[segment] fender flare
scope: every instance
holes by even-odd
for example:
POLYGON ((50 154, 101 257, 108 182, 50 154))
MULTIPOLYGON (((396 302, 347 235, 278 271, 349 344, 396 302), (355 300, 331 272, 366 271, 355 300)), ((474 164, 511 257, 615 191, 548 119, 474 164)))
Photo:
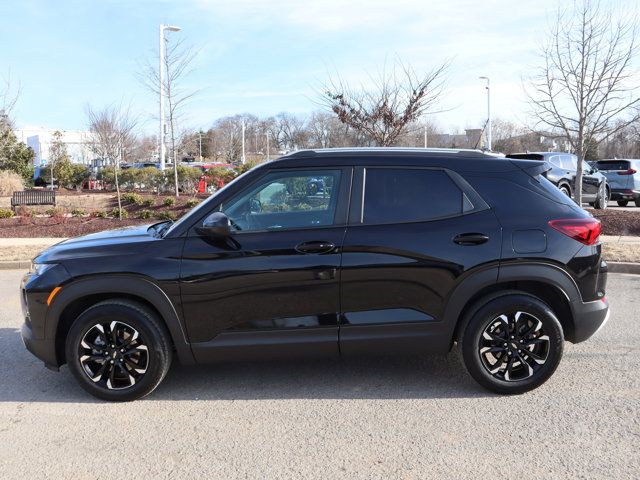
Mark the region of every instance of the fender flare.
POLYGON ((464 309, 478 292, 485 288, 515 281, 534 281, 547 284, 556 288, 565 295, 573 316, 574 312, 574 302, 581 302, 581 295, 575 282, 568 273, 556 265, 542 261, 533 261, 529 262, 520 262, 516 264, 507 264, 495 265, 469 274, 465 279, 461 281, 448 298, 447 305, 443 315, 443 324, 446 330, 447 338, 452 341, 462 319, 461 315, 464 309))
POLYGON ((155 283, 145 277, 116 274, 82 278, 65 285, 56 296, 47 311, 45 322, 45 338, 55 339, 60 318, 65 308, 74 301, 85 296, 99 294, 122 295, 133 295, 141 298, 150 303, 159 313, 169 332, 181 363, 186 364, 195 363, 184 325, 173 304, 165 292, 155 283))

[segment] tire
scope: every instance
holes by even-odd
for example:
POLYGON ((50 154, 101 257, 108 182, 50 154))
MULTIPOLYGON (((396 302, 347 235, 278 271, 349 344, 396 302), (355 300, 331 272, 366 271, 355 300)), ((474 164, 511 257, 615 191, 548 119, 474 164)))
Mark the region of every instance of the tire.
POLYGON ((153 311, 141 304, 127 300, 107 300, 94 305, 83 312, 74 322, 66 339, 66 358, 70 370, 82 388, 97 398, 110 401, 131 401, 149 394, 158 386, 168 371, 172 358, 172 349, 170 337, 164 325, 153 311), (112 335, 115 331, 115 341, 112 335))
POLYGON ((622 207, 626 207, 628 205, 628 201, 626 200, 618 200, 617 202, 618 206, 622 207))
POLYGON ((537 297, 523 293, 507 293, 489 300, 471 314, 462 336, 462 352, 464 363, 470 375, 481 385, 491 391, 502 394, 520 394, 535 389, 549 379, 556 369, 562 357, 564 342, 563 330, 556 316, 549 306, 537 297), (515 333, 514 326, 520 331, 520 335, 515 333))
POLYGON ((640 207, 640 198, 636 198, 634 201, 636 207, 640 207))
POLYGON ((563 184, 558 187, 559 188, 561 192, 563 192, 566 196, 571 197, 571 191, 569 186, 564 184, 563 184))
POLYGON ((595 209, 606 209, 608 205, 608 201, 609 193, 607 186, 599 189, 599 192, 597 197, 596 200, 593 205, 595 209))

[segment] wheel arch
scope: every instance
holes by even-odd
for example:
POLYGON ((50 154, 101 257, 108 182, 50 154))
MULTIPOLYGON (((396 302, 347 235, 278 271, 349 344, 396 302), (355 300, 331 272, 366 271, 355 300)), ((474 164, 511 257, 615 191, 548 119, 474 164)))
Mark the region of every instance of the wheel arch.
POLYGON ((532 262, 513 265, 503 265, 489 271, 481 272, 465 279, 454 291, 450 297, 444 319, 448 325, 452 325, 451 338, 452 344, 459 340, 470 317, 476 310, 491 300, 508 293, 526 293, 536 296, 549 305, 557 316, 563 328, 566 340, 573 341, 575 328, 572 302, 581 299, 578 288, 567 272, 552 264, 536 263, 532 262))
POLYGON ((54 339, 57 366, 65 364, 64 343, 68 332, 73 322, 77 316, 91 306, 102 301, 112 299, 123 299, 135 301, 151 309, 163 321, 169 332, 178 357, 183 364, 195 363, 188 340, 185 328, 173 304, 164 291, 155 283, 145 278, 120 275, 104 275, 99 277, 90 277, 77 280, 65 285, 56 296, 47 312, 45 324, 45 337, 54 339))

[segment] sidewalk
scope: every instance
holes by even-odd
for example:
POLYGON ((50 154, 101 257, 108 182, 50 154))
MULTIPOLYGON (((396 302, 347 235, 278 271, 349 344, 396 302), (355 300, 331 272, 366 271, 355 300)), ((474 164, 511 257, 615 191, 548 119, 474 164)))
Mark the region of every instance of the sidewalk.
POLYGON ((619 236, 605 235, 601 235, 600 238, 603 243, 612 243, 614 244, 619 243, 623 244, 628 243, 640 243, 640 236, 619 236))

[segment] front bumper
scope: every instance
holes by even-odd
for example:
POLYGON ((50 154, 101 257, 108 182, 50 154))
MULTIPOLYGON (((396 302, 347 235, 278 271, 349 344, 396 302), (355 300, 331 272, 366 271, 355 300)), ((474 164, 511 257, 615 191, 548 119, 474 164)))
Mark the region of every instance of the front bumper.
POLYGON ((576 301, 572 302, 572 307, 574 318, 574 327, 572 343, 578 343, 588 339, 603 327, 608 320, 610 315, 609 303, 604 298, 599 300, 588 302, 576 301))
POLYGON ((21 334, 23 342, 28 351, 44 362, 46 367, 52 370, 58 370, 59 366, 56 358, 55 345, 51 340, 36 338, 29 322, 25 321, 21 328, 21 334))

